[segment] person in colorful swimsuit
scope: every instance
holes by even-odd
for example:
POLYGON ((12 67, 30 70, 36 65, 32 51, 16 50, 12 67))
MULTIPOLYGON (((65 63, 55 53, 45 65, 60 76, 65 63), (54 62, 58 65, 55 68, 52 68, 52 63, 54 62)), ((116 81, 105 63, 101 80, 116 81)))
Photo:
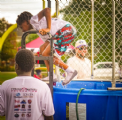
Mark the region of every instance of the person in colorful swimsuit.
MULTIPOLYGON (((76 31, 72 24, 68 22, 61 19, 53 18, 51 18, 50 8, 45 8, 45 9, 41 11, 36 15, 34 17, 31 13, 24 11, 26 12, 21 13, 18 17, 16 21, 18 26, 25 32, 31 29, 35 29, 39 31, 39 33, 37 33, 41 38, 44 42, 44 44, 40 46, 40 55, 45 56, 50 56, 51 48, 49 39, 49 35, 46 33, 50 32, 53 37, 54 43, 54 48, 55 52, 58 56, 62 56, 65 52, 67 49, 69 45, 74 39, 76 35, 76 31)), ((67 72, 67 76, 63 82, 61 83, 64 85, 68 84, 77 74, 77 71, 73 69, 67 65, 57 57, 55 55, 53 58, 53 63, 63 69, 67 72)), ((46 60, 44 61, 48 71, 48 75, 49 73, 49 62, 50 61, 46 60)), ((57 79, 56 80, 56 76, 54 73, 53 78, 54 83, 57 79)), ((49 74, 47 79, 49 80, 49 74)))
POLYGON ((50 89, 46 83, 38 79, 31 76, 31 73, 34 66, 34 57, 33 53, 29 50, 25 49, 23 49, 17 52, 15 59, 15 70, 17 74, 17 77, 5 81, 0 87, 0 116, 6 116, 6 120, 53 120, 54 110, 51 93, 50 89))

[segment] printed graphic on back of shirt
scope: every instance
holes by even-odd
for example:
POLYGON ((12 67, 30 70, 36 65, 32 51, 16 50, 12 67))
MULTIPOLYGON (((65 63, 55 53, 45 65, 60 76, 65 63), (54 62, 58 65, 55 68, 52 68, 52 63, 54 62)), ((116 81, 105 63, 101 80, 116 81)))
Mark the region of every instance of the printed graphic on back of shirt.
POLYGON ((22 120, 26 120, 27 117, 28 119, 31 118, 32 107, 31 107, 33 102, 33 98, 34 94, 38 93, 37 92, 37 89, 33 88, 11 88, 11 92, 15 93, 14 94, 13 98, 14 96, 14 117, 19 119, 22 120))

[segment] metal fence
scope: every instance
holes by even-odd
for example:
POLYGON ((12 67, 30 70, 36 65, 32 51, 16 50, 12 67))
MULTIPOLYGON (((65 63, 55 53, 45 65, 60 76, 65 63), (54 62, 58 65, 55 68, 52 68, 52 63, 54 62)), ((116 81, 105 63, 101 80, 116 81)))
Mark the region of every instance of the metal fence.
POLYGON ((115 12, 115 23, 116 21, 115 26, 116 35, 115 38, 115 61, 119 63, 120 71, 120 77, 122 77, 122 1, 120 2, 119 0, 117 3, 116 1, 115 12))
MULTIPOLYGON (((72 41, 71 45, 75 46, 76 41, 80 39, 84 40, 87 42, 88 46, 88 52, 86 56, 91 62, 92 63, 88 63, 91 65, 91 77, 89 78, 100 79, 105 79, 109 80, 114 79, 120 79, 120 73, 122 73, 122 67, 121 69, 122 63, 122 1, 116 0, 117 1, 111 0, 60 0, 56 0, 55 3, 56 7, 55 11, 57 17, 65 20, 68 21, 76 28, 77 32, 77 36, 73 42, 72 41)), ((67 64, 67 60, 72 57, 76 55, 76 54, 75 50, 69 49, 68 50, 61 58, 67 64)), ((65 73, 64 71, 60 69, 60 75, 65 77, 65 73)), ((76 64, 76 66, 85 67, 79 63, 80 64, 76 64)), ((85 70, 87 68, 83 68, 85 72, 85 70)))

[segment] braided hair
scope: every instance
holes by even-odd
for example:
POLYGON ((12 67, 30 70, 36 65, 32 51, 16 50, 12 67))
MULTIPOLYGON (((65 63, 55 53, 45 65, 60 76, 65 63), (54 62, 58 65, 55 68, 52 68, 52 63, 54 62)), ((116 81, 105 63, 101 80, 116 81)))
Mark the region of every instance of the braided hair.
POLYGON ((30 20, 33 15, 29 12, 25 11, 23 12, 19 15, 18 16, 17 20, 16 21, 17 25, 19 25, 20 26, 23 22, 27 21, 27 23, 29 23, 28 20, 30 20))

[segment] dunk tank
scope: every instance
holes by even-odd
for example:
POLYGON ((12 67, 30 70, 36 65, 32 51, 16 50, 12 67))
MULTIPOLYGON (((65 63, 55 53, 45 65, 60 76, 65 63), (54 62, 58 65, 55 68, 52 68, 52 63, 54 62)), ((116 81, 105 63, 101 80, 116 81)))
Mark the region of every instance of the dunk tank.
MULTIPOLYGON (((86 80, 80 80, 75 79, 65 86, 62 86, 61 82, 56 82, 56 86, 53 86, 53 99, 55 112, 54 116, 54 120, 122 120, 122 83, 119 77, 121 70, 120 66, 122 63, 121 55, 122 57, 122 40, 120 35, 122 28, 120 24, 120 19, 122 19, 122 7, 120 7, 121 2, 113 1, 99 1, 101 0, 95 1, 84 1, 80 0, 82 1, 77 1, 73 2, 73 0, 69 5, 67 1, 64 1, 68 4, 62 4, 66 6, 62 11, 64 15, 63 19, 67 20, 73 24, 76 28, 78 33, 77 37, 72 44, 75 46, 76 41, 80 39, 85 39, 88 44, 88 56, 85 56, 91 60, 91 78, 86 80), (107 67, 103 67, 106 63, 107 67), (74 15, 76 17, 71 17, 74 15), (99 65, 102 63, 104 65, 99 65)), ((76 53, 68 53, 67 56, 71 57, 76 53)), ((59 1, 59 8, 61 7, 62 1, 59 1)), ((61 58, 65 61, 66 55, 61 58)))
MULTIPOLYGON (((107 90, 107 88, 112 86, 111 82, 91 81, 73 81, 64 87, 65 86, 62 86, 61 82, 56 83, 56 86, 53 87, 53 97, 55 113, 54 116, 54 120, 122 120, 122 114, 121 116, 122 108, 122 91, 120 90, 115 91, 111 90, 107 90), (84 88, 83 90, 80 88, 84 88), (80 117, 79 118, 79 119, 76 118, 80 117), (78 96, 79 94, 79 98, 78 96)), ((116 82, 116 88, 121 87, 122 87, 122 83, 118 82, 116 82)))
MULTIPOLYGON (((50 71, 51 75, 49 77, 49 86, 53 95, 53 100, 55 112, 54 116, 54 120, 122 120, 122 83, 119 76, 122 71, 121 67, 122 63, 122 58, 121 60, 122 52, 122 39, 121 34, 122 28, 121 24, 122 18, 122 9, 121 5, 122 5, 120 1, 116 2, 117 1, 104 1, 100 0, 94 1, 95 0, 87 1, 81 1, 83 0, 78 1, 73 0, 69 2, 68 0, 64 1, 68 3, 64 3, 62 1, 56 1, 56 8, 61 6, 62 2, 65 8, 62 9, 63 15, 63 19, 68 21, 72 23, 76 27, 78 34, 77 38, 73 41, 72 45, 75 45, 76 41, 81 38, 85 39, 88 44, 87 50, 89 55, 85 57, 91 60, 91 75, 90 79, 84 80, 79 79, 75 79, 68 84, 62 87, 62 82, 56 82, 55 86, 53 86, 53 49, 50 58, 42 57, 35 57, 35 60, 50 60, 50 71), (114 25, 116 20, 116 26, 114 25), (117 30, 117 32, 114 31, 117 30)), ((68 57, 72 57, 75 53, 68 51, 63 57, 62 55, 62 59, 65 63, 68 57)), ((58 15, 59 11, 56 9, 56 17, 58 15)), ((23 42, 23 48, 25 48, 24 41, 23 42)), ((60 70, 59 70, 62 75, 64 73, 60 70)), ((51 44, 51 48, 53 48, 53 44, 51 44)), ((77 64, 82 67, 84 65, 77 64)), ((57 77, 60 78, 60 76, 57 77)), ((36 33, 38 32, 33 32, 36 33)))

